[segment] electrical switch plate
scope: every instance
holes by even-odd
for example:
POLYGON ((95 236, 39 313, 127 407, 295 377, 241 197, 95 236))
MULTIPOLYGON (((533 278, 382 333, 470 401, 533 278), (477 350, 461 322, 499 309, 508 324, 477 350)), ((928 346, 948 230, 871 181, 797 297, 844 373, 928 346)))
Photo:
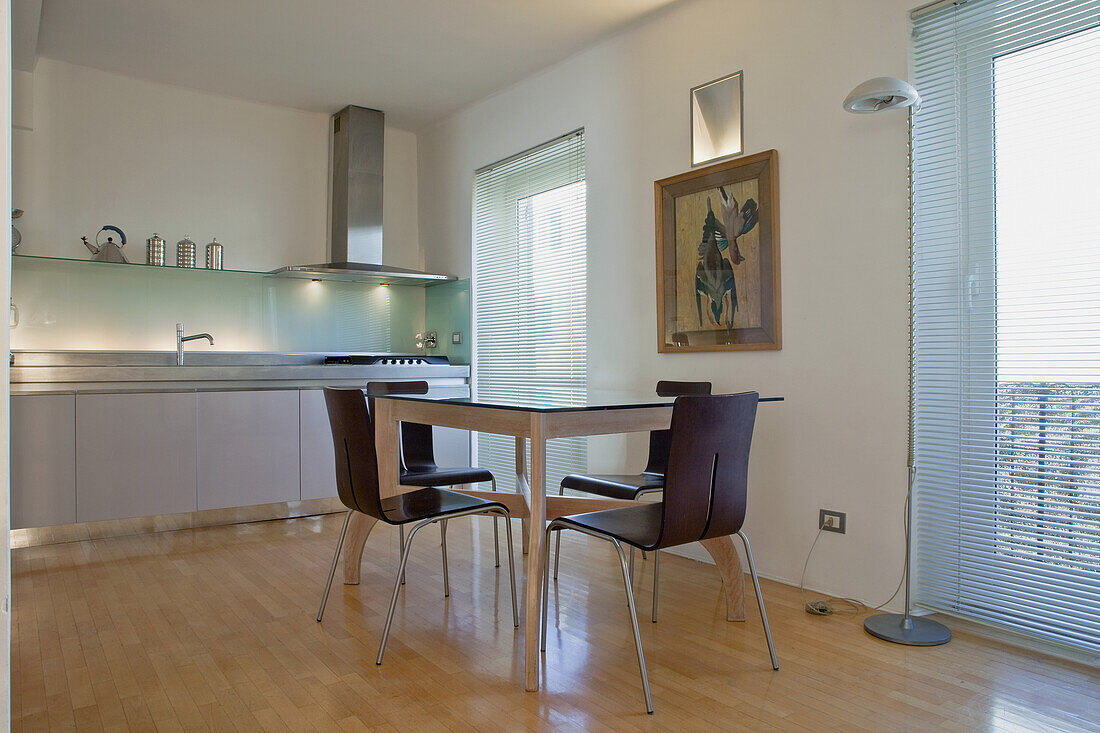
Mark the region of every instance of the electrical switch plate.
POLYGON ((846 513, 832 510, 819 509, 819 529, 843 534, 846 533, 846 513))
POLYGON ((462 344, 462 332, 452 332, 452 344, 462 344))

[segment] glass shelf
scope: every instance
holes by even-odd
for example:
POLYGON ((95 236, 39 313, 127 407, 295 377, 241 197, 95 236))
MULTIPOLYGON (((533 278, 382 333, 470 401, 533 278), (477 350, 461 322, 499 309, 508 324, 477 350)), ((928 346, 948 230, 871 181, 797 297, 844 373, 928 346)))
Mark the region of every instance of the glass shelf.
POLYGON ((186 268, 167 265, 161 266, 135 262, 122 263, 97 261, 91 259, 56 257, 22 254, 13 254, 14 260, 68 263, 76 263, 96 267, 115 267, 138 268, 161 272, 224 273, 283 279, 303 279, 319 281, 353 282, 367 284, 380 284, 410 287, 425 287, 455 281, 456 277, 440 276, 429 278, 408 272, 396 271, 372 272, 350 272, 310 268, 306 269, 291 267, 270 271, 236 270, 229 269, 215 270, 202 267, 186 268))

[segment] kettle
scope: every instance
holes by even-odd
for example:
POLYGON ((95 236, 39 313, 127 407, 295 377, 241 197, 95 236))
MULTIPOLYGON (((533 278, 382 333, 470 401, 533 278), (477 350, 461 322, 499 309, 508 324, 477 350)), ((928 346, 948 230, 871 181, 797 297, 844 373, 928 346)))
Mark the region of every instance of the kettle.
POLYGON ((120 228, 110 225, 104 225, 96 235, 96 245, 90 244, 86 236, 82 236, 81 239, 86 248, 91 252, 93 261, 125 263, 129 262, 120 249, 126 244, 126 236, 120 228), (112 231, 119 235, 120 242, 116 244, 113 237, 108 234, 106 243, 99 243, 100 233, 112 231))

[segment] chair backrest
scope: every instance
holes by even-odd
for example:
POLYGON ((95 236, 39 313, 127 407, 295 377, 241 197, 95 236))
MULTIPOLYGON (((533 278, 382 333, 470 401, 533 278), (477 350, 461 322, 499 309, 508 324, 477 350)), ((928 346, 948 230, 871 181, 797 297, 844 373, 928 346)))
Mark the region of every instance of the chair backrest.
MULTIPOLYGON (((649 453, 645 473, 666 473, 669 450, 669 430, 660 430, 650 432, 649 453)), ((711 382, 693 382, 662 380, 657 382, 656 391, 658 395, 664 397, 697 394, 710 394, 712 389, 711 382)))
POLYGON ((401 422, 402 471, 417 473, 435 471, 438 467, 435 461, 434 453, 433 430, 431 425, 415 423, 401 422))
POLYGON ((671 444, 664 492, 661 534, 657 546, 669 547, 699 540, 729 535, 739 531, 745 518, 749 452, 759 396, 755 391, 730 395, 683 396, 676 399, 671 426, 671 444))
POLYGON ((416 381, 373 381, 367 383, 366 391, 369 397, 399 394, 426 394, 429 388, 427 382, 422 380, 416 381))
MULTIPOLYGON (((430 471, 436 468, 434 460, 434 449, 432 441, 432 428, 428 425, 402 422, 400 429, 400 469, 402 473, 409 471, 430 471)), ((427 382, 421 381, 404 381, 368 382, 366 390, 369 397, 399 394, 426 394, 429 388, 427 382)))
POLYGON ((382 518, 377 459, 375 450, 373 422, 368 405, 368 399, 361 389, 347 389, 325 388, 324 393, 333 440, 337 487, 339 498, 345 506, 376 518, 382 518))
POLYGON ((656 386, 656 393, 660 396, 666 397, 671 396, 676 397, 685 395, 700 394, 711 394, 712 388, 712 382, 659 380, 656 386))
MULTIPOLYGON (((401 453, 401 472, 426 472, 437 469, 434 457, 432 426, 415 423, 402 422, 400 435, 401 453)), ((370 397, 397 394, 427 394, 428 386, 426 381, 388 382, 370 382, 367 386, 367 393, 370 397)))
POLYGON ((338 494, 343 504, 349 508, 380 519, 384 518, 382 510, 373 417, 373 397, 391 394, 422 394, 427 392, 427 382, 369 382, 366 390, 325 388, 324 393, 334 445, 334 454, 338 494))

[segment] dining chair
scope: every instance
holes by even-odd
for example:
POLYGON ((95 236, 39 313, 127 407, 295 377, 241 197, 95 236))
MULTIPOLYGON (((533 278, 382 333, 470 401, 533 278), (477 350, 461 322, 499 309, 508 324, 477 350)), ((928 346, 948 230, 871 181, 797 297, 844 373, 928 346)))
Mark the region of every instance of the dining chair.
POLYGON ((702 540, 738 534, 744 545, 773 669, 779 668, 749 542, 742 528, 746 510, 748 459, 759 394, 752 392, 729 395, 692 395, 678 397, 674 405, 669 438, 669 452, 663 501, 561 517, 550 522, 545 529, 542 562, 541 650, 546 649, 550 533, 571 530, 611 542, 618 554, 624 581, 647 711, 652 714, 653 708, 627 561, 622 544, 651 552, 702 540))
MULTIPOLYGON (((490 482, 492 491, 497 492, 495 477, 486 469, 478 467, 441 467, 436 464, 434 453, 433 429, 431 425, 403 422, 400 426, 400 441, 401 445, 399 483, 404 486, 437 487, 490 482)), ((388 394, 426 394, 429 386, 425 380, 407 381, 370 382, 367 386, 367 392, 373 396, 384 396, 388 394)), ((494 566, 500 567, 498 529, 498 518, 493 516, 494 566)), ((446 559, 446 521, 441 523, 441 545, 446 559)), ((449 596, 448 570, 444 561, 445 596, 449 596)), ((404 544, 404 526, 399 528, 399 543, 404 544)), ((403 575, 400 582, 406 583, 403 575)))
MULTIPOLYGON (((647 464, 642 473, 630 475, 610 474, 597 475, 571 474, 564 477, 559 488, 559 495, 563 495, 566 489, 573 490, 615 499, 637 500, 646 495, 663 491, 669 452, 669 429, 651 431, 647 464)), ((656 393, 663 397, 676 397, 695 394, 710 395, 712 388, 711 382, 699 382, 662 380, 657 382, 656 393)), ((654 578, 651 619, 655 624, 658 614, 660 552, 654 552, 654 578)), ((557 580, 560 561, 560 545, 561 537, 559 532, 555 539, 555 555, 553 577, 557 580)), ((631 579, 634 573, 634 550, 631 546, 629 553, 629 567, 631 579)))
POLYGON ((395 394, 387 388, 376 384, 365 396, 363 390, 325 388, 324 392, 333 439, 338 493, 342 502, 348 509, 333 558, 317 617, 321 621, 352 513, 358 511, 384 523, 401 527, 407 524, 414 524, 402 546, 402 554, 375 664, 381 664, 412 542, 418 531, 429 524, 476 514, 488 514, 503 517, 505 522, 514 627, 519 627, 509 509, 503 504, 444 489, 427 487, 385 498, 381 497, 373 417, 374 394, 395 394))
MULTIPOLYGON (((490 482, 492 491, 497 492, 496 479, 488 469, 477 467, 441 467, 436 464, 434 453, 433 426, 424 424, 401 422, 400 437, 402 457, 399 481, 402 486, 437 487, 490 482)), ((500 567, 498 519, 493 517, 494 563, 495 567, 500 567)), ((446 541, 445 523, 443 526, 443 542, 446 541)))

